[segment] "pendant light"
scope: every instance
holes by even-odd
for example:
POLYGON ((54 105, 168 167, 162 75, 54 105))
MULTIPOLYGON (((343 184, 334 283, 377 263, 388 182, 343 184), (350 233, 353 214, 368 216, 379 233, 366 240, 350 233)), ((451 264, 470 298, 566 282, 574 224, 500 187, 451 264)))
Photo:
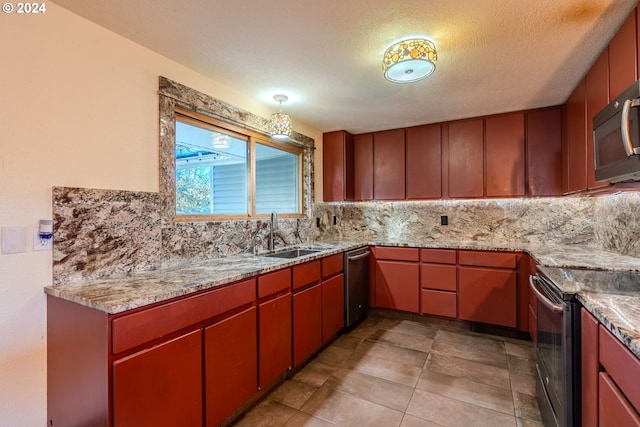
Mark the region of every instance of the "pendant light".
POLYGON ((288 97, 282 94, 274 95, 273 99, 280 104, 280 108, 278 113, 272 114, 270 124, 270 132, 272 137, 276 139, 288 139, 292 131, 291 119, 289 115, 282 112, 282 103, 287 101, 288 97))

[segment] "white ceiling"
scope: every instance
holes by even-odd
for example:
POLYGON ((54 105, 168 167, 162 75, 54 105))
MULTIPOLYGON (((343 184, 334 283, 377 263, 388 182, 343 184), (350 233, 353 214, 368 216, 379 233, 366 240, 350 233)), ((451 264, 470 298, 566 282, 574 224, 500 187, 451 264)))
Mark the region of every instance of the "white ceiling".
POLYGON ((286 93, 290 99, 283 107, 295 120, 300 120, 324 132, 341 129, 359 133, 546 106, 562 104, 635 6, 637 0, 188 0, 53 0, 61 6, 259 101, 276 111, 277 105, 272 98, 275 93, 286 93), (419 82, 408 84, 391 83, 382 78, 381 61, 385 49, 395 41, 411 35, 424 36, 436 42, 438 61, 433 75, 419 82))

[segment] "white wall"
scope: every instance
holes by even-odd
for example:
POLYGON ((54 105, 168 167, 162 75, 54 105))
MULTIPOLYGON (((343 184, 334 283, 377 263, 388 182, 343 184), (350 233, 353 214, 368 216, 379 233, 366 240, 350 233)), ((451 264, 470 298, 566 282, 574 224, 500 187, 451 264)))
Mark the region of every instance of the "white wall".
MULTIPOLYGON (((28 231, 26 254, 0 254, 0 426, 46 426, 46 299, 42 288, 52 282, 52 252, 33 252, 30 232, 40 219, 51 218, 51 187, 61 186, 142 191, 158 191, 158 76, 161 75, 264 117, 273 112, 248 94, 241 94, 89 22, 51 3, 47 3, 45 15, 0 15, 0 222, 0 226, 26 226, 28 231)), ((296 130, 313 138, 321 145, 322 132, 299 123, 294 123, 296 130)), ((321 177, 321 159, 316 158, 316 176, 321 177)), ((315 194, 322 194, 320 185, 315 194)))

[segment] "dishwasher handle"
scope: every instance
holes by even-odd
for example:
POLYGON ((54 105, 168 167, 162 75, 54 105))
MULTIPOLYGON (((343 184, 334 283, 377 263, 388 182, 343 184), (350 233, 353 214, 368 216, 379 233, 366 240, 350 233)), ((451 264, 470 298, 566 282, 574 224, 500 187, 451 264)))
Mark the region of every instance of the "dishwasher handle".
POLYGON ((555 304, 544 295, 538 288, 534 282, 536 281, 533 275, 530 275, 529 278, 530 287, 536 296, 538 300, 544 304, 548 308, 554 312, 559 313, 563 312, 563 307, 555 304))
POLYGON ((347 260, 350 261, 354 261, 362 259, 369 256, 372 253, 369 251, 365 251, 367 252, 359 253, 353 256, 349 254, 347 256, 347 260))

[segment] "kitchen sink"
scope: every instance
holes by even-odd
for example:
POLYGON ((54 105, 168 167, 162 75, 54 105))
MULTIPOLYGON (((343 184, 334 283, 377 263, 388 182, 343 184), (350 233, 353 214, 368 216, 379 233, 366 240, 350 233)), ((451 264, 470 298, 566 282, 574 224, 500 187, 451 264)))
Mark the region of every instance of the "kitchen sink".
POLYGON ((274 253, 262 255, 266 257, 283 258, 290 259, 312 254, 315 253, 320 252, 320 250, 303 249, 297 248, 299 249, 294 249, 281 252, 274 253))

